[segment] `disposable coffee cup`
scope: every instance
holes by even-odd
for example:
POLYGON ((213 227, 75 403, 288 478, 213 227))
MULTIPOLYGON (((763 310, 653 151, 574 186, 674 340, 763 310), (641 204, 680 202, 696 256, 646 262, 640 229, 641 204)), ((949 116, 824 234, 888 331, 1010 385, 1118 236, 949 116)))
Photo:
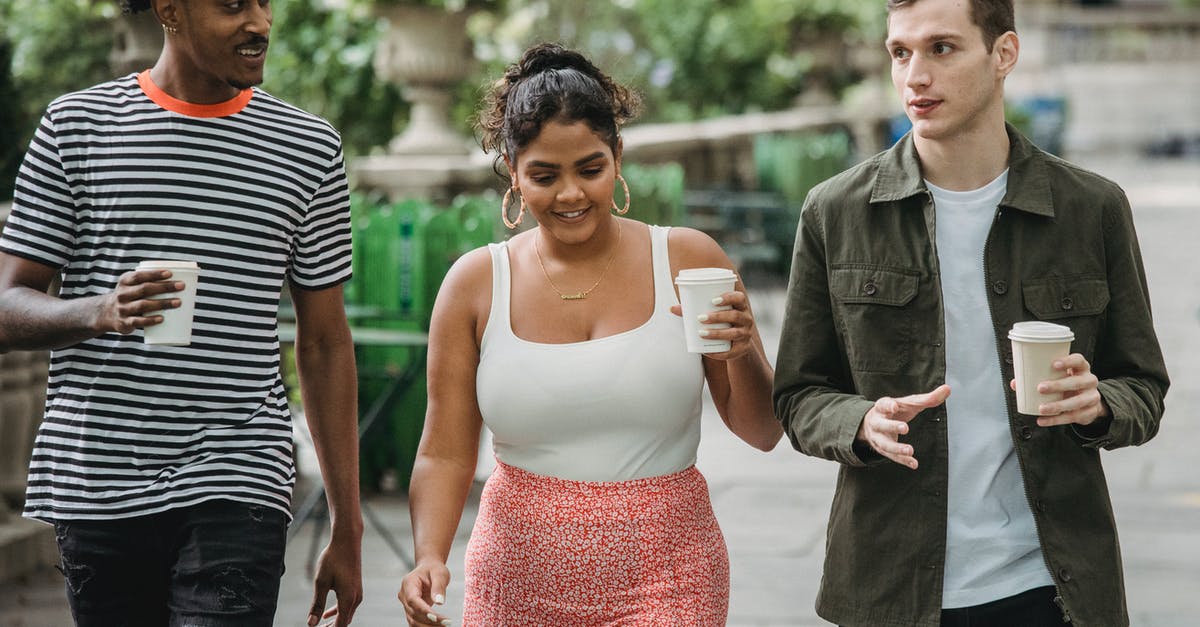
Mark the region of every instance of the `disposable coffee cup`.
POLYGON ((160 310, 150 315, 160 315, 164 318, 161 323, 143 328, 145 344, 172 346, 184 346, 190 344, 199 272, 199 266, 195 262, 189 261, 161 260, 149 260, 138 263, 137 270, 169 270, 173 275, 167 280, 183 282, 185 286, 183 291, 166 293, 150 297, 154 299, 180 299, 181 303, 178 308, 160 310))
POLYGON ((1074 335, 1070 328, 1062 325, 1038 321, 1016 322, 1008 334, 1012 344, 1016 386, 1017 412, 1028 415, 1040 415, 1038 409, 1039 404, 1061 400, 1062 393, 1044 394, 1037 392, 1038 383, 1064 377, 1066 372, 1052 368, 1053 362, 1068 356, 1074 335))
POLYGON ((731 309, 728 305, 714 305, 713 300, 734 289, 736 277, 731 270, 723 268, 696 268, 681 270, 675 280, 679 293, 687 351, 693 353, 714 353, 729 351, 732 344, 727 340, 700 337, 700 330, 729 328, 729 323, 701 323, 698 316, 718 311, 731 309))

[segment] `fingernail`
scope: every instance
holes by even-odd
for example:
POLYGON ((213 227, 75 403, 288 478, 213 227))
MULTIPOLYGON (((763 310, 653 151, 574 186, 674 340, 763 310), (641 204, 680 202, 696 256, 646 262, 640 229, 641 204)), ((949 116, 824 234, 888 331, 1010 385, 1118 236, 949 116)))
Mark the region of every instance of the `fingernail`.
POLYGON ((440 624, 446 627, 449 627, 452 623, 453 622, 449 619, 443 619, 440 624))
POLYGON ((445 603, 445 599, 443 595, 439 594, 438 594, 434 596, 434 603, 437 605, 441 605, 445 603))
POLYGON ((708 337, 710 333, 708 330, 703 330, 703 329, 699 331, 699 336, 703 338, 704 338, 708 337))
POLYGON ((711 302, 715 305, 719 305, 723 304, 723 297, 715 297, 717 298, 713 298, 711 302))
POLYGON ((706 322, 708 319, 708 315, 706 314, 702 314, 697 317, 700 322, 706 322))
POLYGON ((432 622, 437 622, 438 620, 436 615, 432 613, 428 613, 427 615, 427 619, 432 622))

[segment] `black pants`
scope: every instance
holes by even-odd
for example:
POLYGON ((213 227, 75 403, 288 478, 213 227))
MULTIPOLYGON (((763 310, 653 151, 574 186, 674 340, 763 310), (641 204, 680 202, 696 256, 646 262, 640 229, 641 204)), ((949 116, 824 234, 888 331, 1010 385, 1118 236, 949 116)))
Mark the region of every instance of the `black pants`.
POLYGON ((941 615, 941 627, 1064 627, 1062 612, 1054 602, 1056 591, 1052 585, 1029 590, 1016 595, 979 605, 961 608, 943 609, 941 615))
POLYGON ((77 627, 271 627, 275 613, 282 571, 288 517, 277 509, 225 500, 217 500, 151 515, 124 519, 96 521, 60 521, 55 524, 67 595, 77 627))

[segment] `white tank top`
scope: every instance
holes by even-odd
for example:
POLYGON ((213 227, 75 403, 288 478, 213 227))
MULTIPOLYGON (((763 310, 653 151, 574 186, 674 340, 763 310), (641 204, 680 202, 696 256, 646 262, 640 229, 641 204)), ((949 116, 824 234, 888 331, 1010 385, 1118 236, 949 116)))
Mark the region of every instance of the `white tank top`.
POLYGON ((527 341, 514 335, 510 317, 510 270, 507 243, 489 244, 493 270, 492 305, 482 340, 476 393, 484 422, 492 432, 495 455, 502 462, 538 474, 579 481, 621 481, 675 473, 694 464, 700 435, 701 396, 704 380, 700 355, 686 352, 681 319, 668 309, 678 302, 672 285, 667 250, 667 227, 650 226, 655 304, 650 318, 635 329, 583 342, 552 344, 527 341))

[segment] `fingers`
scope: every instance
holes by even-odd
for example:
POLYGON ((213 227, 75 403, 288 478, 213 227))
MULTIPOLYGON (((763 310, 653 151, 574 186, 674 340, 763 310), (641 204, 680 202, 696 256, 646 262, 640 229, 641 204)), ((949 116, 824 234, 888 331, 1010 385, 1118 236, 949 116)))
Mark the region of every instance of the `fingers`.
MULTIPOLYGON (((317 582, 315 586, 313 599, 310 605, 309 613, 307 623, 308 627, 316 627, 320 622, 325 612, 325 600, 330 589, 328 585, 317 582)), ((337 610, 335 605, 333 611, 337 610)))
MULTIPOLYGON (((914 470, 919 466, 914 454, 914 450, 911 445, 899 441, 899 437, 908 433, 910 429, 909 424, 905 421, 889 419, 884 413, 874 408, 865 415, 862 429, 863 433, 863 438, 872 449, 886 458, 914 470)), ((877 408, 881 405, 887 406, 895 403, 895 399, 885 397, 876 402, 877 408)))
POLYGON ((448 571, 444 573, 440 569, 431 572, 427 570, 422 573, 414 572, 409 574, 402 583, 398 596, 404 607, 410 625, 437 625, 443 627, 448 627, 453 623, 446 615, 437 613, 435 606, 443 605, 445 601, 445 589, 448 583, 448 571))

